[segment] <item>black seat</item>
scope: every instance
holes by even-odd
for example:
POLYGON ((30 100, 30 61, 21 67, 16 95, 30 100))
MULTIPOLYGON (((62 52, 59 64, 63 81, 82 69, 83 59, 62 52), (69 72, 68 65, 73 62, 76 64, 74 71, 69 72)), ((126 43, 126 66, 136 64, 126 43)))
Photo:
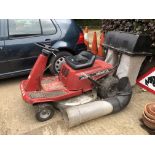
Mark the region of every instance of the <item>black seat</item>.
POLYGON ((66 59, 67 64, 71 67, 76 70, 81 69, 87 68, 92 66, 94 64, 95 58, 96 56, 91 53, 87 51, 82 51, 81 53, 75 56, 67 56, 66 59))

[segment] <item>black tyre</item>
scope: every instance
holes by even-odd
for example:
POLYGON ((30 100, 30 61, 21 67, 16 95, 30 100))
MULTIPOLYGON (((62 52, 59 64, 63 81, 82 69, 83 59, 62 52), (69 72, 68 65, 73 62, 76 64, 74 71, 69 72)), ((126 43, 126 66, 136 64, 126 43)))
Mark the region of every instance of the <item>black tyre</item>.
POLYGON ((60 52, 56 54, 56 58, 55 56, 52 56, 49 62, 51 65, 50 69, 49 67, 51 73, 55 75, 56 74, 58 74, 60 70, 63 63, 65 63, 65 58, 66 56, 70 56, 73 55, 66 51, 60 51, 60 52))
POLYGON ((104 76, 103 78, 99 80, 99 82, 101 85, 102 86, 98 87, 97 92, 98 96, 102 98, 107 98, 115 96, 117 92, 118 82, 119 82, 118 78, 112 76, 109 76, 105 78, 104 76))
POLYGON ((37 105, 36 115, 36 119, 41 122, 47 121, 47 120, 51 119, 54 115, 54 109, 52 105, 44 103, 37 105))

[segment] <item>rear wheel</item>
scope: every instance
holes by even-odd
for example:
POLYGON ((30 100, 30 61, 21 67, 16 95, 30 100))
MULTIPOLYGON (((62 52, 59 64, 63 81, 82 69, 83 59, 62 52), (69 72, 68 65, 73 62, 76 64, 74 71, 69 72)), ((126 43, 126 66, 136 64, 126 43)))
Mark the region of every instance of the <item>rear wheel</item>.
POLYGON ((62 51, 58 53, 57 52, 56 57, 54 56, 52 56, 49 63, 51 64, 51 67, 49 68, 51 73, 54 74, 58 74, 61 68, 62 64, 66 63, 65 62, 65 58, 66 56, 70 56, 73 55, 66 51, 62 51))
POLYGON ((46 103, 42 103, 38 105, 37 104, 36 115, 36 119, 41 122, 47 121, 47 120, 51 119, 54 115, 54 109, 52 105, 46 103))

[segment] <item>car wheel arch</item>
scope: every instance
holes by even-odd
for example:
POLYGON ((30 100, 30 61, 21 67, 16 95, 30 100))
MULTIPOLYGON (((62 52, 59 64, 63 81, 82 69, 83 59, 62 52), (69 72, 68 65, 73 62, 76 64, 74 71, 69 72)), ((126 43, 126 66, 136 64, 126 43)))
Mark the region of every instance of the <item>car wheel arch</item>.
POLYGON ((50 72, 54 75, 58 73, 57 69, 60 69, 60 65, 65 61, 64 58, 64 54, 66 56, 70 56, 73 54, 67 51, 62 50, 64 51, 58 53, 55 58, 53 55, 53 57, 49 57, 48 62, 48 66, 51 66, 49 68, 50 72))
MULTIPOLYGON (((58 48, 60 52, 65 52, 63 51, 68 52, 69 52, 69 53, 74 55, 74 51, 72 49, 66 48, 58 48)), ((54 55, 51 54, 48 59, 49 59, 54 55)))

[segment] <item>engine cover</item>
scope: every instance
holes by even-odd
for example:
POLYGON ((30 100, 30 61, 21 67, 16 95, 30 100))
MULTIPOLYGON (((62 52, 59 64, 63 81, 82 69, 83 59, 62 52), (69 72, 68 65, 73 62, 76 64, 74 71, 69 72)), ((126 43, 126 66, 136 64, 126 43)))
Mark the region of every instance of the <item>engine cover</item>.
POLYGON ((92 90, 93 85, 91 81, 89 80, 87 76, 89 76, 93 78, 95 80, 100 79, 106 73, 108 74, 110 68, 111 70, 112 66, 112 65, 105 62, 101 60, 95 60, 95 61, 92 67, 89 67, 84 69, 76 70, 72 69, 69 65, 65 64, 63 65, 59 74, 59 80, 61 80, 65 87, 70 91, 82 90, 84 92, 91 90, 92 90))

